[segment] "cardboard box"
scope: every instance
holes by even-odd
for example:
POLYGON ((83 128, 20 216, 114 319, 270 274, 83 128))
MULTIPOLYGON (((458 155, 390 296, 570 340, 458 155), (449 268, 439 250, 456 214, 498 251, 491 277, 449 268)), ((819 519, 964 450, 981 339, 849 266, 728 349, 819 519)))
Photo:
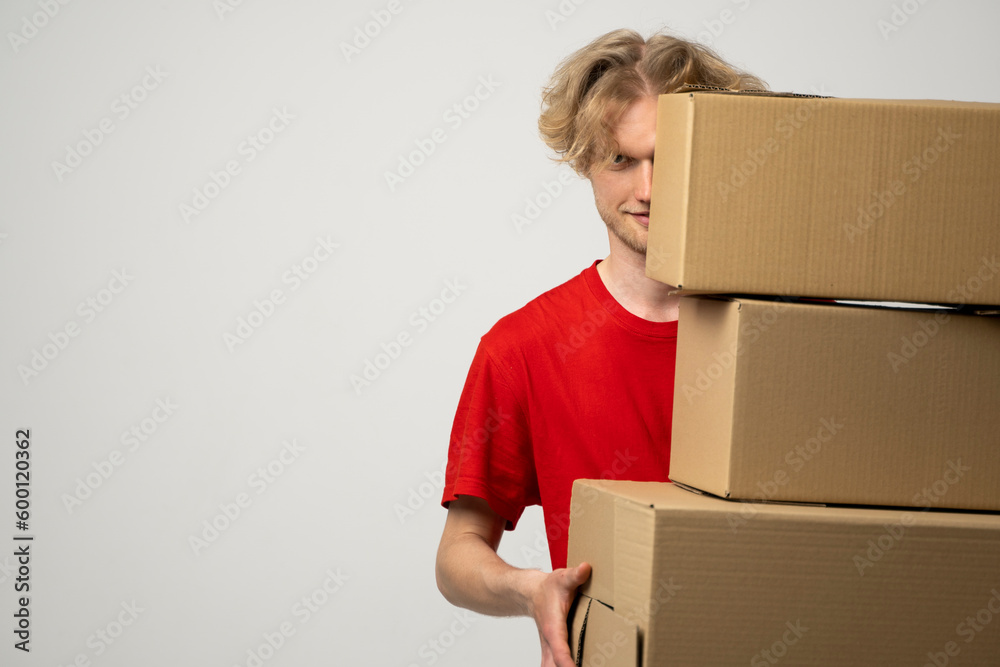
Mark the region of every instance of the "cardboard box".
POLYGON ((936 303, 1000 304, 1000 134, 1000 104, 937 101, 806 98, 700 92, 660 95, 647 256, 647 275, 687 292, 761 294, 936 303))
MULTIPOLYGON (((593 567, 591 580, 583 592, 595 598, 594 590, 604 590, 619 628, 630 622, 638 625, 643 667, 683 665, 866 665, 995 665, 1000 647, 1000 515, 744 503, 698 495, 669 483, 579 480, 574 484, 568 560, 570 567, 587 560, 593 567)), ((585 632, 590 633, 601 621, 590 619, 585 632)), ((609 659, 604 666, 623 664, 609 659)))
POLYGON ((1000 511, 1000 318, 950 313, 824 304, 688 296, 680 301, 670 466, 671 480, 726 498, 784 501, 967 509, 1000 511))

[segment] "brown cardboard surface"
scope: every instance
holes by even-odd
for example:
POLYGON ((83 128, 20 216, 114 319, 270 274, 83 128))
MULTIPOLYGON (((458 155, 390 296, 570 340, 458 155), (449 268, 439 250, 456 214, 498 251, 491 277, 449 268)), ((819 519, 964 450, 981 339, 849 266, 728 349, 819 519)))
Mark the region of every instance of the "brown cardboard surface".
POLYGON ((571 656, 579 667, 636 667, 638 660, 638 630, 635 624, 614 613, 610 607, 586 595, 580 595, 571 611, 569 620, 571 656))
POLYGON ((578 506, 570 527, 569 566, 590 558, 594 536, 615 542, 616 557, 613 571, 594 566, 593 579, 609 579, 614 615, 638 624, 644 667, 672 665, 822 665, 839 664, 888 666, 938 664, 994 665, 1000 649, 1000 515, 742 503, 696 494, 665 483, 578 480, 574 485, 574 503, 584 487, 603 497, 587 505, 612 503, 615 521, 594 527, 595 515, 578 506))
MULTIPOLYGON (((575 496, 573 500, 575 511, 586 512, 591 518, 587 523, 575 528, 579 531, 594 530, 585 539, 590 544, 588 560, 592 566, 607 571, 614 571, 614 542, 603 538, 603 526, 614 522, 614 505, 607 495, 599 493, 593 487, 583 487, 575 496)), ((581 587, 581 591, 591 597, 599 600, 610 601, 613 595, 612 580, 592 577, 581 587)))
POLYGON ((684 296, 680 307, 670 470, 671 480, 724 497, 736 499, 970 509, 1000 512, 1000 319, 897 309, 684 296))
POLYGON ((660 96, 647 257, 647 275, 689 292, 765 294, 921 302, 1000 304, 1000 133, 1000 104, 907 100, 812 99, 706 93, 683 93, 660 96))

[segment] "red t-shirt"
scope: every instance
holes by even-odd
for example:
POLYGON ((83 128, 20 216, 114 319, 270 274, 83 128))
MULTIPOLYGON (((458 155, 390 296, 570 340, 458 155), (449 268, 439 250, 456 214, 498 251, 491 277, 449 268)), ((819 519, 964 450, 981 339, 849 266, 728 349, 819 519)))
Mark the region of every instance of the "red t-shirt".
POLYGON ((526 506, 542 504, 553 569, 565 567, 572 481, 581 477, 667 482, 669 460, 677 322, 649 322, 630 313, 617 303, 601 281, 595 263, 573 279, 545 293, 501 320, 482 338, 466 381, 453 425, 442 504, 446 506, 460 494, 484 498, 512 531, 526 506))

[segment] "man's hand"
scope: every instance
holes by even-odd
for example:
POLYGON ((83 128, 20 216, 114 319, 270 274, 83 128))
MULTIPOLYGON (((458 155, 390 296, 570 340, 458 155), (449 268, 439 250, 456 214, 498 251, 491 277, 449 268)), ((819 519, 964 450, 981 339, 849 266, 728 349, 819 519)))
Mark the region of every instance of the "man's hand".
POLYGON ((532 600, 532 615, 539 631, 542 653, 542 667, 574 667, 568 643, 567 615, 576 595, 577 588, 587 580, 591 572, 591 566, 585 562, 574 568, 558 569, 544 576, 538 584, 532 600))
POLYGON ((506 521, 494 512, 484 500, 468 496, 461 496, 449 505, 448 516, 438 551, 436 567, 438 586, 442 593, 451 603, 480 613, 497 616, 529 616, 534 619, 540 636, 542 655, 542 667, 574 667, 568 644, 567 616, 578 587, 590 576, 591 566, 585 562, 574 568, 560 569, 548 574, 537 570, 516 568, 503 561, 496 553, 506 521))

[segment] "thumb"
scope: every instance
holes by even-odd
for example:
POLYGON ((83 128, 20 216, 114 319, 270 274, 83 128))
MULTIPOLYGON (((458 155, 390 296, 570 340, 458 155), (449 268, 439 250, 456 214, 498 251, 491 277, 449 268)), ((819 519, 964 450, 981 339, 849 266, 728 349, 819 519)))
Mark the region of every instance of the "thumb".
POLYGON ((578 586, 585 582, 589 577, 591 573, 591 567, 589 563, 583 562, 577 566, 567 571, 567 577, 570 583, 574 586, 578 586))

